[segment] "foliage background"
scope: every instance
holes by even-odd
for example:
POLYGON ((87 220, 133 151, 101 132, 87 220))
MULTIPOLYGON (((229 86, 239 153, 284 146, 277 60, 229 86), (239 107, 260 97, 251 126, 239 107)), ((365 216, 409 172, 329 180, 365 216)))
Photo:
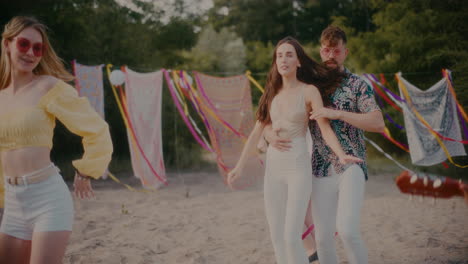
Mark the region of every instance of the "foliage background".
MULTIPOLYGON (((356 73, 384 73, 393 90, 398 91, 392 75, 400 70, 405 77, 419 87, 427 88, 441 78, 441 68, 451 69, 459 102, 467 112, 468 93, 468 2, 461 0, 276 0, 203 0, 164 0, 160 1, 138 0, 33 0, 0 1, 0 26, 16 15, 33 15, 49 26, 52 44, 69 69, 72 59, 86 65, 91 65, 111 63, 117 67, 125 65, 136 71, 149 72, 160 68, 194 70, 220 76, 243 74, 248 68, 263 85, 271 60, 272 51, 277 41, 289 34, 299 39, 313 57, 319 60, 318 45, 321 31, 329 24, 339 25, 347 31, 350 53, 346 66, 356 73)), ((169 169, 203 169, 209 166, 203 159, 204 154, 187 130, 173 104, 168 92, 165 88, 163 94, 163 130, 164 154, 166 165, 169 169)), ((106 79, 105 84, 106 118, 110 126, 115 148, 111 171, 116 172, 131 170, 125 127, 106 79)), ((62 168, 67 178, 73 173, 69 161, 82 155, 80 139, 59 125, 56 130, 55 142, 52 157, 62 168)), ((396 148, 378 134, 367 135, 404 164, 411 166, 409 155, 396 148)), ((398 174, 399 170, 369 145, 370 168, 387 169, 398 174)), ((454 177, 461 177, 467 171, 450 166, 449 170, 438 166, 415 168, 421 171, 428 171, 454 177)), ((387 123, 390 130, 399 141, 406 142, 405 134, 387 123)), ((389 113, 393 119, 403 124, 403 117, 388 108, 382 109, 389 113)), ((468 159, 464 157, 454 159, 461 164, 468 164, 468 159)), ((254 104, 261 94, 253 88, 254 104)))

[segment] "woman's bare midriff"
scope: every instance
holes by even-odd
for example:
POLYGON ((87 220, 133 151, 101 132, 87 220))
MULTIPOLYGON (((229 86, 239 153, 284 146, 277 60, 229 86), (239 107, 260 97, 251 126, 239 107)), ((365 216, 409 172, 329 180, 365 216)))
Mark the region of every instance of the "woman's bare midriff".
POLYGON ((2 165, 4 174, 4 176, 13 177, 20 177, 27 174, 38 170, 47 166, 51 163, 50 156, 50 149, 47 147, 39 147, 36 146, 32 147, 26 147, 18 149, 10 150, 1 152, 2 165))

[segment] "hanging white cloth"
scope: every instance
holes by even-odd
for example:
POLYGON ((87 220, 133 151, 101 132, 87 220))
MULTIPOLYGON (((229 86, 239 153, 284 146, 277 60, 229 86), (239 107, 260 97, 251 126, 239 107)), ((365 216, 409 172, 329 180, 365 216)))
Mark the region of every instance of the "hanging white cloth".
POLYGON ((162 145, 161 114, 162 106, 162 80, 163 74, 161 70, 156 72, 148 73, 137 73, 126 67, 126 101, 128 108, 128 115, 132 128, 128 128, 129 141, 132 165, 135 177, 140 179, 144 187, 159 187, 162 183, 166 181, 166 175, 163 156, 162 145), (134 133, 135 138, 130 137, 134 133))
MULTIPOLYGON (((441 80, 428 89, 424 91, 411 84, 398 73, 398 76, 401 81, 399 84, 400 93, 402 97, 404 96, 403 89, 407 90, 411 102, 407 100, 406 104, 402 104, 404 119, 411 159, 414 165, 429 166, 441 163, 447 159, 446 154, 435 137, 430 131, 417 117, 416 112, 429 124, 432 129, 445 137, 461 141, 462 140, 459 122, 456 107, 456 103, 448 88, 448 84, 445 78, 441 80)), ((463 143, 449 141, 441 139, 446 148, 451 156, 461 156, 466 155, 463 143)))

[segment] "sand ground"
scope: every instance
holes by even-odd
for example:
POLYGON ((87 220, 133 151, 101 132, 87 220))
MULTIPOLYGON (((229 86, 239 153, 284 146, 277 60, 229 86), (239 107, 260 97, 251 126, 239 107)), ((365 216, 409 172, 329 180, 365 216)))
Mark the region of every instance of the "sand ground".
MULTIPOLYGON (((130 192, 124 187, 109 180, 96 182, 95 189, 97 197, 91 201, 80 201, 75 199, 75 218, 74 229, 66 254, 65 263, 154 264, 170 264, 174 263, 193 264, 240 264, 271 264, 275 262, 264 210, 262 186, 242 191, 232 191, 225 187, 218 172, 198 172, 196 173, 173 173, 169 175, 170 185, 152 193, 130 192)), ((393 175, 370 175, 370 179, 367 183, 365 202, 362 214, 362 233, 369 252, 369 263, 391 264, 400 263, 414 263, 455 264, 468 263, 468 208, 461 198, 434 201, 430 199, 409 201, 409 196, 399 192, 393 181, 393 175)), ((340 263, 347 263, 341 242, 337 238, 337 245, 340 263)), ((137 178, 120 176, 126 182, 138 188, 139 184, 137 178)))

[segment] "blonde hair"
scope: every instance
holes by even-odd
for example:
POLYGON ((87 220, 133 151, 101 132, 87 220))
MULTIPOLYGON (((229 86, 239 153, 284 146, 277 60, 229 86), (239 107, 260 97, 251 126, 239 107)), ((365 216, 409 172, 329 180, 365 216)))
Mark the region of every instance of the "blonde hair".
POLYGON ((65 68, 62 59, 58 57, 51 45, 47 36, 47 27, 36 19, 32 17, 16 16, 11 19, 5 26, 3 33, 2 33, 0 65, 0 90, 5 88, 10 84, 11 78, 11 65, 10 58, 6 51, 6 41, 10 41, 19 34, 26 28, 32 28, 36 30, 41 34, 44 47, 43 55, 38 65, 33 71, 34 74, 39 75, 50 75, 67 82, 73 80, 74 78, 65 68))

